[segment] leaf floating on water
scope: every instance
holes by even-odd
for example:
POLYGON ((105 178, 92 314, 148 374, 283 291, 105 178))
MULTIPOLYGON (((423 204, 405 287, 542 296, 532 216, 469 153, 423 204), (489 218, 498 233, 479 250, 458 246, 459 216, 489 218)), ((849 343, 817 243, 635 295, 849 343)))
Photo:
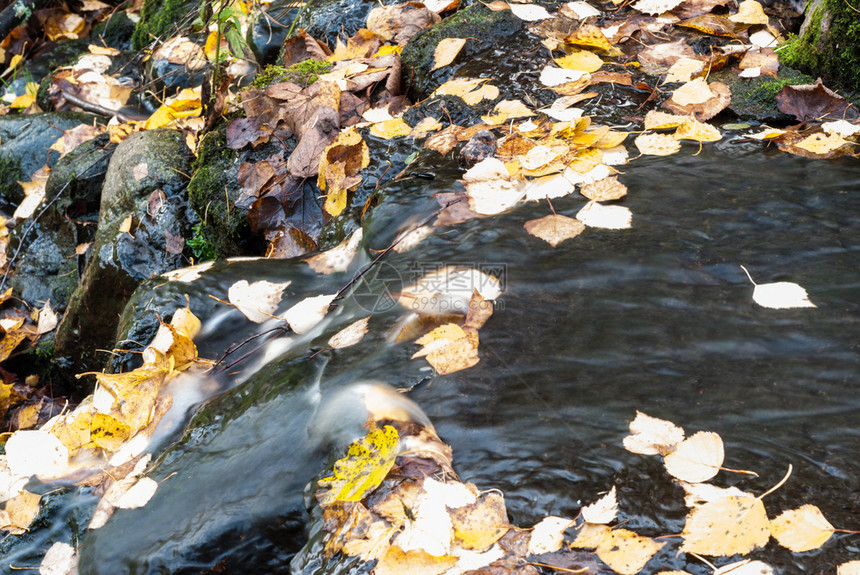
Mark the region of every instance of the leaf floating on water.
POLYGON ((544 217, 526 222, 524 227, 528 233, 545 241, 554 247, 564 241, 575 237, 585 230, 585 225, 579 220, 562 215, 552 214, 544 217))
POLYGON ((675 450, 664 456, 664 464, 669 474, 678 479, 691 483, 700 483, 708 480, 715 476, 719 471, 724 459, 724 449, 722 440, 717 433, 701 431, 684 440, 676 446, 675 450))
POLYGON ((860 575, 860 560, 855 560, 840 564, 837 568, 837 575, 860 575))
POLYGON ((760 499, 748 496, 730 496, 712 501, 691 510, 682 533, 683 538, 682 551, 714 556, 729 556, 737 554, 745 554, 765 545, 770 537, 769 523, 765 509, 760 499))
POLYGON ((412 132, 412 127, 401 118, 392 118, 392 119, 374 124, 370 129, 370 134, 386 140, 408 135, 412 132))
POLYGON ((440 575, 456 564, 459 559, 455 556, 446 555, 440 556, 434 556, 422 550, 410 550, 405 552, 396 546, 391 546, 386 553, 379 561, 373 570, 376 575, 402 575, 407 573, 411 575, 440 575))
POLYGON ((675 139, 687 139, 702 142, 710 142, 719 141, 722 137, 719 129, 709 124, 703 123, 693 119, 689 119, 681 124, 677 129, 674 135, 675 139))
POLYGON ((808 308, 814 308, 818 306, 811 302, 805 289, 801 286, 792 282, 780 282, 764 284, 756 284, 749 273, 743 265, 741 267, 755 287, 753 293, 753 299, 758 305, 773 309, 808 308))
POLYGON ((771 533, 780 544, 794 552, 803 552, 821 547, 831 536, 834 532, 834 528, 827 520, 817 506, 806 504, 797 509, 787 510, 771 521, 770 526, 771 533))
POLYGON ((632 214, 630 210, 623 206, 605 206, 595 201, 591 201, 577 213, 576 218, 584 224, 589 227, 608 229, 629 229, 632 225, 632 214))
POLYGON ((255 323, 262 323, 271 319, 281 301, 284 291, 292 282, 275 283, 263 280, 251 283, 246 280, 239 280, 228 288, 228 301, 236 307, 246 318, 255 323))
POLYGON ((322 506, 328 506, 337 501, 359 501, 380 484, 393 466, 398 453, 399 437, 397 430, 389 425, 381 429, 376 429, 351 444, 345 457, 335 462, 332 476, 321 479, 317 484, 324 490, 317 493, 317 498, 322 506))
POLYGON ((317 296, 308 297, 304 299, 290 308, 283 314, 282 319, 286 320, 292 330, 297 334, 303 334, 309 331, 320 322, 328 312, 331 303, 338 294, 322 294, 317 296))
POLYGON ((562 547, 564 531, 573 525, 574 521, 566 518, 550 516, 543 519, 535 525, 530 536, 528 546, 528 553, 531 555, 539 555, 545 553, 551 553, 557 551, 562 547))
POLYGON ((337 333, 328 340, 328 345, 334 349, 340 349, 352 346, 360 342, 368 332, 368 325, 370 316, 358 320, 348 326, 337 333))
POLYGON ((635 139, 634 143, 641 154, 645 155, 666 156, 676 153, 680 150, 681 146, 680 142, 675 138, 671 136, 663 134, 642 134, 635 139))
POLYGON ((624 438, 623 443, 625 449, 634 453, 649 455, 656 455, 671 452, 684 438, 684 429, 668 421, 652 417, 638 411, 636 417, 629 425, 630 435, 624 438))
POLYGON ((358 252, 363 236, 363 231, 360 227, 345 240, 333 248, 306 259, 306 263, 316 272, 322 274, 341 273, 348 270, 355 257, 358 252))
POLYGON ((77 558, 75 549, 67 543, 63 542, 56 542, 47 551, 39 567, 39 575, 71 575, 77 572, 77 558))
POLYGON ((430 71, 444 67, 452 63, 466 43, 466 38, 443 38, 437 45, 434 52, 434 64, 430 71))
POLYGON ((615 520, 618 508, 615 485, 611 490, 604 496, 593 503, 582 508, 581 511, 583 518, 587 523, 598 524, 608 524, 615 520))
POLYGON ((599 180, 595 182, 583 185, 580 189, 580 193, 588 199, 599 202, 608 201, 612 201, 620 199, 627 195, 627 187, 622 183, 618 181, 617 177, 613 176, 599 180))

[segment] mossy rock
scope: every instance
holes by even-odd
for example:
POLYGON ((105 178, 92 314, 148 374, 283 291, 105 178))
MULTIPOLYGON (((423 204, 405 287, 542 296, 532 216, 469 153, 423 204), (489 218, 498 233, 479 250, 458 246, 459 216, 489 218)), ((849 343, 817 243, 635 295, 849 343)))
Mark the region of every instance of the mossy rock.
MULTIPOLYGON (((474 60, 481 53, 498 47, 506 52, 510 50, 523 51, 523 43, 511 41, 511 37, 524 29, 523 22, 508 10, 495 12, 490 10, 479 2, 456 13, 422 32, 408 42, 401 55, 404 83, 410 98, 417 101, 425 98, 457 71, 456 63, 474 60), (453 38, 476 38, 480 41, 469 40, 456 58, 454 65, 433 71, 435 48, 442 39, 453 38)), ((491 68, 508 60, 508 55, 500 55, 487 62, 486 67, 491 68)))
POLYGON ((330 62, 308 59, 288 67, 273 65, 268 66, 256 77, 252 83, 253 87, 263 90, 272 84, 285 81, 290 81, 298 84, 304 86, 310 85, 317 80, 319 75, 329 72, 332 68, 334 64, 330 62))
POLYGON ((277 150, 271 143, 256 150, 232 150, 226 147, 225 124, 217 129, 205 135, 201 141, 198 151, 198 157, 193 166, 193 175, 188 187, 190 203, 202 222, 196 235, 199 240, 211 246, 216 256, 220 258, 241 255, 260 255, 265 248, 264 241, 252 233, 247 221, 246 210, 235 207, 235 202, 239 196, 238 170, 242 163, 267 157, 277 150))
POLYGON ((141 11, 140 19, 136 26, 132 35, 132 46, 135 50, 139 50, 147 46, 157 39, 164 41, 179 31, 183 21, 191 22, 201 3, 189 0, 146 0, 141 11))
POLYGON ((810 0, 806 7, 804 23, 798 35, 794 37, 778 52, 781 62, 808 73, 822 77, 834 86, 854 92, 860 92, 860 16, 855 8, 842 0, 810 0))
POLYGON ((90 39, 98 39, 100 44, 123 51, 128 51, 132 50, 132 39, 136 26, 135 22, 130 19, 124 11, 113 13, 111 17, 95 26, 90 36, 90 39))
POLYGON ((767 75, 763 75, 757 78, 740 78, 737 73, 729 69, 723 69, 710 75, 709 80, 722 82, 729 86, 732 95, 729 109, 742 119, 751 119, 759 121, 789 121, 793 118, 782 113, 777 108, 776 95, 787 85, 795 85, 810 84, 814 82, 814 78, 782 65, 777 78, 767 75))
POLYGON ((8 211, 13 211, 15 206, 23 200, 24 196, 23 187, 17 182, 26 180, 21 164, 20 159, 4 154, 0 154, 0 199, 7 208, 12 208, 8 211))

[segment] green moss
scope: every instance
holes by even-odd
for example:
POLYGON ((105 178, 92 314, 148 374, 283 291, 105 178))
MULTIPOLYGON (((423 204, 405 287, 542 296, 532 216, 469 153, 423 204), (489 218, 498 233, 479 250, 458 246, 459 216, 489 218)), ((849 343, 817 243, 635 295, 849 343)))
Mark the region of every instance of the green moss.
POLYGON ((252 84, 256 88, 263 89, 274 83, 282 81, 291 81, 306 86, 316 81, 319 75, 329 72, 333 66, 333 63, 311 59, 309 59, 293 65, 288 68, 282 66, 274 65, 267 66, 255 79, 252 84))
POLYGON ((860 16, 843 0, 820 0, 809 3, 807 7, 807 22, 801 35, 792 37, 778 52, 781 62, 787 65, 815 75, 819 75, 832 84, 851 91, 860 91, 860 16))
POLYGON ((18 204, 24 197, 23 188, 18 182, 26 179, 19 159, 5 155, 0 155, 0 197, 7 202, 11 204, 18 204))
POLYGON ((132 45, 135 50, 139 50, 150 44, 154 39, 159 38, 166 40, 177 27, 182 20, 198 5, 187 0, 146 0, 143 6, 140 19, 135 28, 132 38, 132 45))
POLYGON ((194 236, 187 241, 187 244, 191 249, 195 257, 200 262, 215 260, 217 257, 217 252, 214 244, 207 233, 203 228, 203 222, 200 222, 193 227, 194 236))

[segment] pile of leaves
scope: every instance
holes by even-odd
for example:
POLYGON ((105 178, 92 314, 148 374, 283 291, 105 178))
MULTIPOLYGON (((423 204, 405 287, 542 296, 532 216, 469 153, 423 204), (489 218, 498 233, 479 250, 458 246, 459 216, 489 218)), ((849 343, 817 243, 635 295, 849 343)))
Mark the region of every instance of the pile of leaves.
MULTIPOLYGON (((319 481, 316 499, 324 511, 325 553, 329 559, 341 554, 376 563, 372 571, 378 575, 404 573, 457 575, 467 573, 538 573, 537 567, 580 573, 612 572, 624 575, 638 574, 670 539, 681 539, 677 551, 690 554, 711 567, 716 575, 773 575, 773 567, 748 557, 717 567, 701 556, 738 558, 760 549, 773 537, 780 545, 797 554, 819 548, 836 532, 858 533, 834 528, 815 505, 807 504, 769 518, 762 500, 789 479, 790 472, 772 489, 758 496, 734 487, 725 488, 705 482, 715 477, 719 471, 752 474, 723 468, 723 441, 717 433, 700 431, 686 438, 683 429, 667 421, 637 413, 623 442, 626 449, 637 454, 663 456, 666 472, 684 489, 688 513, 682 533, 653 538, 613 524, 618 520, 619 508, 615 486, 591 504, 582 507, 577 518, 547 517, 527 531, 509 524, 502 493, 495 491, 480 492, 473 484, 459 482, 451 466, 451 449, 439 440, 432 428, 396 421, 369 421, 371 432, 351 445, 346 456, 335 463, 332 473, 319 481)), ((838 575, 860 573, 860 561, 851 561, 837 567, 838 575)), ((682 575, 684 571, 663 571, 664 575, 682 575)))

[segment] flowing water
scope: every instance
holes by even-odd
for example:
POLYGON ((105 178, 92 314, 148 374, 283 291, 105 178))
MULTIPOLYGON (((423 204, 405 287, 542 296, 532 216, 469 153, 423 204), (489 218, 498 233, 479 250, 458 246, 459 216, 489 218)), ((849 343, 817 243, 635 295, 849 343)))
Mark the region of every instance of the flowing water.
MULTIPOLYGON (((837 528, 860 529, 860 218, 860 171, 855 160, 813 161, 764 150, 763 146, 729 138, 701 149, 688 144, 674 157, 637 159, 622 169, 634 226, 624 231, 592 229, 554 249, 523 231, 523 222, 551 213, 546 202, 524 205, 498 216, 440 229, 410 252, 389 255, 314 332, 285 346, 275 340, 236 368, 239 386, 218 396, 199 412, 186 432, 181 412, 162 443, 168 446, 151 475, 162 484, 145 509, 119 510, 103 529, 84 533, 95 498, 81 491, 57 493, 30 535, 3 541, 4 565, 33 566, 53 540, 82 543, 82 573, 288 573, 290 560, 303 543, 309 518, 301 497, 306 487, 331 459, 331 441, 360 433, 360 410, 343 407, 343 429, 321 429, 315 414, 329 395, 357 381, 376 380, 404 390, 424 410, 453 451, 459 476, 483 489, 502 489, 513 524, 528 527, 548 514, 570 516, 615 484, 622 513, 630 528, 652 536, 680 533, 684 523, 683 493, 664 473, 659 458, 630 454, 620 444, 637 410, 675 422, 690 433, 701 429, 719 432, 726 444, 726 467, 756 471, 758 477, 721 472, 712 482, 761 493, 779 481, 791 464, 794 472, 784 486, 764 500, 770 516, 805 503, 816 504, 837 528), (504 287, 492 318, 480 331, 480 364, 455 374, 434 378, 424 359, 409 359, 416 346, 393 342, 389 334, 406 312, 387 297, 439 264, 477 267, 502 278, 504 287), (807 288, 816 309, 774 310, 756 306, 742 263, 759 283, 791 280, 807 288), (355 347, 317 353, 336 330, 372 312, 369 335, 355 347)), ((197 283, 160 287, 153 301, 181 303, 190 292, 193 310, 211 327, 199 344, 203 356, 251 333, 236 313, 224 315, 207 295, 223 295, 235 279, 294 279, 290 305, 305 296, 336 291, 351 275, 328 276, 320 286, 301 262, 268 261, 219 265, 197 283)), ((436 157, 412 167, 415 173, 433 172, 434 179, 407 176, 384 187, 384 197, 365 224, 365 247, 382 250, 408 222, 419 222, 438 207, 431 194, 457 190, 458 169, 436 157)), ((773 543, 753 554, 785 573, 835 573, 835 564, 860 557, 860 536, 836 533, 819 551, 791 555, 773 543)), ((676 537, 647 565, 645 574, 671 567, 702 575, 711 571, 692 556, 679 555, 676 537)), ((555 211, 573 216, 586 200, 571 196, 553 201, 555 211)), ((224 391, 237 382, 225 379, 200 383, 224 391)))

